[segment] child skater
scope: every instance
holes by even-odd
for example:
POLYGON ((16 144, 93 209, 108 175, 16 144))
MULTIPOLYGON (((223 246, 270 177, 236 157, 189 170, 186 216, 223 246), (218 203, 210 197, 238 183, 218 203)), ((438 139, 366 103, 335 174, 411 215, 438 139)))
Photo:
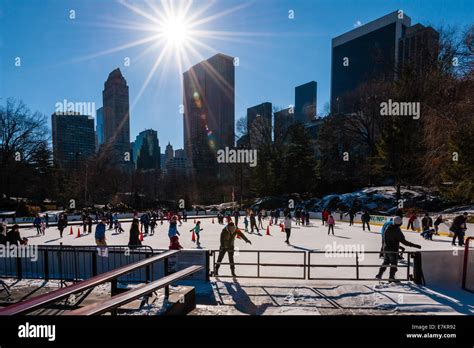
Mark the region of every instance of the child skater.
POLYGON ((194 232, 196 236, 196 243, 199 248, 200 245, 200 231, 204 230, 200 228, 201 221, 197 221, 195 226, 194 228, 189 231, 191 232, 195 231, 194 232))
POLYGON ((179 237, 178 237, 180 234, 177 229, 177 217, 173 216, 170 221, 170 224, 168 234, 170 241, 169 249, 172 250, 179 250, 183 248, 180 244, 179 241, 179 237))

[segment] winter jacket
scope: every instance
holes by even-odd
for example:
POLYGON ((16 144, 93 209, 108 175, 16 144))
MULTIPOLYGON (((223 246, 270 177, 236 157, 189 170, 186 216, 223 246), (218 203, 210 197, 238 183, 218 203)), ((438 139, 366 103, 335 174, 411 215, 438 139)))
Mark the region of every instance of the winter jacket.
POLYGON ((368 213, 364 213, 363 215, 362 213, 361 220, 363 222, 368 222, 366 223, 370 222, 371 217, 370 216, 368 213))
POLYGON ((175 222, 171 222, 169 228, 168 234, 169 238, 171 238, 177 235, 178 235, 177 227, 177 223, 175 222))
POLYGON ((96 227, 95 235, 95 239, 96 239, 100 240, 105 238, 106 226, 106 225, 101 222, 96 227))
POLYGON ((335 220, 334 219, 332 216, 329 216, 327 221, 328 225, 333 225, 335 224, 335 220))
POLYGON ((20 233, 13 230, 10 230, 7 234, 6 238, 6 242, 7 242, 11 245, 16 245, 23 244, 23 242, 20 236, 20 233))
POLYGON ((424 217, 422 220, 422 230, 428 230, 433 226, 433 222, 431 217, 424 217))
POLYGON ((465 225, 466 219, 463 215, 459 215, 454 219, 452 224, 450 230, 455 233, 461 233, 466 227, 465 225))
POLYGON ((140 235, 139 227, 138 224, 132 224, 130 231, 130 235, 128 245, 131 246, 137 246, 141 245, 141 242, 139 237, 140 235))
POLYGON ((220 248, 222 249, 233 250, 234 246, 235 238, 238 236, 244 240, 244 241, 249 242, 248 238, 239 230, 237 228, 234 233, 231 233, 226 226, 222 231, 220 237, 220 248))
POLYGON ((40 217, 36 217, 34 220, 33 224, 35 227, 39 227, 40 226, 42 221, 40 217))
POLYGON ((417 245, 407 241, 406 240, 399 226, 391 224, 387 228, 384 233, 384 238, 383 236, 384 244, 384 251, 398 251, 400 243, 405 245, 414 247, 418 247, 417 245))

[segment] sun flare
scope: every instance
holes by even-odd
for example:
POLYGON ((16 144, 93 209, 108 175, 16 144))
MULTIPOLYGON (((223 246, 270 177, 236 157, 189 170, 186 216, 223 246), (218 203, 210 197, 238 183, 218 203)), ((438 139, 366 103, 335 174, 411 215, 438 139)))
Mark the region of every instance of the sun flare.
POLYGON ((168 42, 173 45, 179 46, 184 44, 189 41, 191 36, 191 32, 188 24, 184 18, 180 16, 170 16, 160 25, 158 30, 168 42))

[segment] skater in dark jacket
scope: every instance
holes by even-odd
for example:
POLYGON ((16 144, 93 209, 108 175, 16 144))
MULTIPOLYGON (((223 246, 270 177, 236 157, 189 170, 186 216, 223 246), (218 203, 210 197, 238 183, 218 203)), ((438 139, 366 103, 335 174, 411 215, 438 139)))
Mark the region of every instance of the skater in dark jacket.
POLYGON ((458 241, 458 245, 460 246, 464 246, 464 236, 466 228, 466 224, 468 216, 468 214, 466 211, 463 215, 459 215, 454 219, 450 229, 454 234, 452 242, 453 247, 457 244, 455 242, 457 237, 458 241))
POLYGON ((27 244, 27 239, 25 238, 21 238, 19 230, 19 225, 15 224, 16 225, 13 225, 11 230, 7 233, 6 238, 6 242, 10 244, 11 245, 22 245, 27 244))
POLYGON ((368 212, 369 211, 366 211, 362 214, 361 219, 363 225, 363 229, 365 232, 365 226, 367 226, 369 232, 370 230, 370 221, 371 217, 368 212))
POLYGON ((220 237, 220 248, 218 257, 215 268, 215 275, 217 276, 220 265, 226 253, 228 253, 229 260, 231 271, 232 276, 235 277, 234 250, 234 243, 237 236, 244 240, 246 243, 251 244, 251 241, 238 229, 236 227, 234 223, 230 222, 222 231, 220 237))
POLYGON ((139 220, 137 219, 133 219, 132 224, 130 229, 130 233, 128 245, 132 248, 135 248, 142 245, 140 239, 139 220))
POLYGON ((435 221, 434 223, 435 235, 439 235, 439 226, 442 222, 443 224, 443 219, 442 215, 439 215, 435 221))
POLYGON ((404 245, 413 247, 421 250, 421 246, 410 242, 406 240, 401 230, 401 226, 403 222, 403 218, 396 216, 393 220, 392 224, 388 226, 384 233, 383 238, 383 250, 384 260, 379 272, 376 276, 377 279, 381 279, 387 267, 391 265, 389 277, 390 281, 394 281, 397 270, 397 263, 398 265, 400 243, 404 245))
POLYGON ((63 236, 63 232, 65 228, 66 228, 68 224, 67 219, 64 215, 61 215, 59 218, 57 226, 59 231, 60 231, 60 238, 64 237, 63 236))
POLYGON ((250 221, 251 233, 253 233, 254 229, 255 228, 258 234, 259 230, 257 226, 256 221, 256 220, 255 216, 253 212, 251 212, 250 217, 250 221))

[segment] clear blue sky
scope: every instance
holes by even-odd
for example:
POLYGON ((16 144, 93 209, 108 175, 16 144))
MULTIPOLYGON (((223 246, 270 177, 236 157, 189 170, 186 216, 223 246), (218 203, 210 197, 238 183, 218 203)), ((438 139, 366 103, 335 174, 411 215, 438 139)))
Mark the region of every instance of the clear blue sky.
MULTIPOLYGON (((152 128, 157 130, 162 151, 169 140, 176 149, 183 145, 182 116, 179 112, 179 106, 182 102, 181 77, 175 63, 160 64, 142 95, 137 99, 140 90, 160 52, 160 48, 146 44, 102 55, 97 54, 146 37, 150 34, 129 27, 151 22, 114 0, 0 0, 0 90, 1 104, 8 96, 22 99, 33 111, 37 110, 49 116, 54 112, 56 103, 65 99, 76 102, 94 102, 98 109, 102 104, 103 83, 111 70, 120 67, 129 85, 131 105, 136 100, 131 111, 131 141, 143 129, 152 128), (21 68, 15 67, 15 57, 21 57, 21 68), (130 67, 124 66, 124 57, 131 57, 130 67), (75 11, 76 20, 69 19, 71 8, 75 11)), ((313 80, 318 81, 318 112, 322 112, 325 103, 329 102, 331 38, 353 29, 358 20, 363 24, 401 8, 412 20, 412 24, 419 22, 425 25, 462 27, 472 23, 474 16, 474 0, 406 0, 324 0, 218 0, 198 18, 205 18, 242 4, 248 4, 235 12, 215 18, 198 27, 205 30, 234 33, 227 39, 201 39, 214 50, 195 48, 205 58, 219 52, 240 58, 240 66, 236 67, 236 119, 245 116, 247 107, 267 101, 284 108, 293 103, 295 86, 313 80), (288 10, 294 10, 295 16, 293 20, 288 19, 288 10)), ((208 0, 195 0, 189 12, 191 15, 210 4, 208 0)), ((144 9, 145 1, 128 1, 144 9)), ((193 58, 184 70, 200 60, 193 58)), ((161 1, 149 0, 159 7, 161 1)))

